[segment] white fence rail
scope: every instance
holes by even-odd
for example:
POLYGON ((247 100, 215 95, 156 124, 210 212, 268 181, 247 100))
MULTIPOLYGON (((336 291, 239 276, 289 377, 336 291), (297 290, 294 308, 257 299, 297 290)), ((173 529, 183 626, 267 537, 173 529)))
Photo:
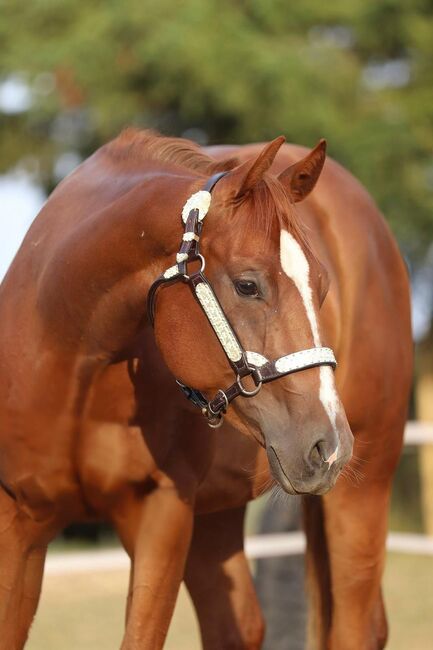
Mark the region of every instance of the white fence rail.
MULTIPOLYGON (((303 532, 293 532, 291 533, 284 533, 260 535, 250 537, 246 539, 245 545, 246 553, 250 559, 275 557, 289 555, 295 555, 304 553, 306 542, 303 532)), ((389 551, 410 554, 416 554, 433 556, 433 539, 422 534, 404 533, 390 533, 387 540, 387 547, 389 551)))
MULTIPOLYGON (((49 575, 65 575, 73 573, 84 573, 128 569, 130 565, 128 555, 121 549, 67 553, 55 553, 47 557, 45 573, 49 575)), ((264 558, 302 554, 305 550, 305 535, 301 532, 266 534, 248 537, 245 543, 246 554, 251 559, 264 558)), ((433 556, 433 538, 418 534, 393 532, 388 535, 387 546, 389 551, 395 552, 433 556)), ((405 445, 420 445, 433 444, 433 424, 421 422, 408 422, 405 432, 405 445)))
POLYGON ((409 421, 406 425, 404 440, 406 445, 420 445, 433 444, 433 423, 409 421))
MULTIPOLYGON (((123 549, 112 549, 112 550, 54 553, 48 556, 45 569, 45 575, 66 575, 78 573, 87 573, 129 570, 130 561, 123 549)), ((247 556, 251 559, 277 557, 302 554, 305 549, 305 538, 303 532, 294 532, 251 536, 246 539, 245 548, 247 556)), ((407 533, 391 533, 388 537, 387 547, 389 551, 402 553, 424 555, 433 557, 433 539, 422 535, 407 533)))

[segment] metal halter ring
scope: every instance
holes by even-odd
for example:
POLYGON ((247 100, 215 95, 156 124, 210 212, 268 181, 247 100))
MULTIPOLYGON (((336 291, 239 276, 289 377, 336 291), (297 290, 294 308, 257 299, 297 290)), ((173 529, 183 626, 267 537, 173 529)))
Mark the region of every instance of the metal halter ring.
POLYGON ((203 273, 205 269, 206 265, 206 262, 204 257, 202 254, 198 253, 196 257, 198 259, 200 259, 201 266, 199 270, 200 273, 203 273))
POLYGON ((209 418, 207 423, 210 428, 216 429, 222 426, 224 419, 222 415, 220 413, 220 415, 214 418, 210 419, 209 418))
POLYGON ((251 391, 249 391, 243 387, 240 375, 238 374, 237 373, 236 379, 236 383, 238 386, 240 390, 242 396, 247 397, 252 397, 258 394, 262 386, 262 381, 260 380, 255 389, 251 391))
POLYGON ((229 405, 228 399, 225 392, 220 388, 216 394, 217 396, 220 392, 223 397, 225 402, 225 406, 217 412, 213 411, 209 402, 207 408, 203 409, 203 412, 206 417, 208 417, 208 425, 212 428, 218 428, 222 425, 223 421, 223 414, 225 414, 227 409, 229 405))
MULTIPOLYGON (((186 260, 186 263, 199 259, 201 264, 200 269, 196 272, 199 273, 203 273, 205 269, 206 265, 205 257, 201 254, 199 253, 193 257, 191 260, 186 260)), ((190 277, 187 273, 183 273, 183 277, 185 281, 189 281, 190 277)))
POLYGON ((213 417, 221 416, 222 413, 226 413, 226 411, 229 405, 228 399, 226 393, 221 389, 220 389, 216 392, 215 398, 220 392, 223 397, 225 404, 218 412, 214 412, 209 403, 207 408, 209 413, 213 417))

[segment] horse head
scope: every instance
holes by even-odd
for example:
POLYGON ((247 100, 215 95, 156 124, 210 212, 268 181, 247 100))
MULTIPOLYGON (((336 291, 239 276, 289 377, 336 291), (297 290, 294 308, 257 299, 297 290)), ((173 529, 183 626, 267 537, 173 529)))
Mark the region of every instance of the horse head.
MULTIPOLYGON (((273 476, 288 493, 322 494, 333 486, 341 470, 350 457, 353 438, 337 391, 329 357, 320 358, 323 343, 319 314, 329 286, 327 272, 312 250, 305 230, 296 213, 295 204, 305 198, 314 187, 324 165, 326 145, 323 140, 309 154, 276 177, 269 170, 285 138, 281 137, 268 144, 256 158, 235 167, 220 180, 214 189, 200 240, 200 251, 206 261, 206 275, 231 326, 239 343, 239 362, 234 355, 230 368, 230 339, 224 348, 217 325, 210 326, 199 304, 185 283, 159 292, 155 324, 156 339, 168 366, 180 382, 199 390, 208 400, 216 393, 224 396, 224 411, 228 405, 225 388, 233 383, 233 368, 245 363, 253 375, 237 377, 237 386, 242 386, 241 395, 227 409, 227 419, 238 429, 253 434, 266 449, 273 476), (286 373, 283 368, 298 358, 304 360, 299 371, 286 373), (271 380, 258 392, 266 369, 271 380), (250 399, 245 397, 249 392, 256 395, 250 399)), ((168 275, 179 273, 177 265, 168 275)))

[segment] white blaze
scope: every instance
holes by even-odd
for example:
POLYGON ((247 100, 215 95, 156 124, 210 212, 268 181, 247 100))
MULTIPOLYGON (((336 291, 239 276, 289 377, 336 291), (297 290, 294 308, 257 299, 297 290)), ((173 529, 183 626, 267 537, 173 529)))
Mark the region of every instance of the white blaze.
MULTIPOLYGON (((311 329, 315 347, 322 347, 316 313, 314 307, 312 290, 310 284, 310 270, 308 261, 301 247, 292 235, 283 229, 280 235, 280 260, 283 271, 293 281, 301 296, 311 329)), ((319 398, 331 422, 333 429, 338 436, 336 428, 336 419, 339 406, 339 400, 335 388, 333 372, 329 366, 320 366, 320 385, 319 398)), ((338 452, 338 444, 336 449, 327 460, 330 467, 337 458, 338 452)))

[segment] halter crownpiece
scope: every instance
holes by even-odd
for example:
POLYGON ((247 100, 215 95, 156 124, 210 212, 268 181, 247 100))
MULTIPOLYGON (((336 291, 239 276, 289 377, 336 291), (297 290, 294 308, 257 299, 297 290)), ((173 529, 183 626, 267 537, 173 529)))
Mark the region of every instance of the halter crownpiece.
POLYGON ((199 250, 199 241, 203 226, 203 221, 210 207, 212 189, 227 172, 222 172, 212 176, 201 190, 192 195, 185 204, 182 211, 182 221, 184 225, 184 231, 180 248, 176 256, 176 264, 168 268, 151 286, 148 295, 148 315, 153 326, 154 320, 156 293, 161 286, 181 281, 188 285, 214 331, 236 376, 235 382, 225 390, 220 389, 212 400, 208 401, 202 393, 177 381, 187 398, 201 409, 211 427, 217 427, 222 424, 223 416, 231 402, 238 396, 252 397, 258 393, 263 384, 304 369, 326 365, 335 368, 337 364, 332 349, 325 347, 317 347, 288 354, 273 361, 254 351, 245 351, 229 321, 210 284, 204 275, 205 261, 199 250), (202 263, 200 269, 189 276, 187 268, 188 263, 198 260, 202 263), (256 387, 252 390, 247 390, 241 380, 248 376, 252 377, 256 387))

